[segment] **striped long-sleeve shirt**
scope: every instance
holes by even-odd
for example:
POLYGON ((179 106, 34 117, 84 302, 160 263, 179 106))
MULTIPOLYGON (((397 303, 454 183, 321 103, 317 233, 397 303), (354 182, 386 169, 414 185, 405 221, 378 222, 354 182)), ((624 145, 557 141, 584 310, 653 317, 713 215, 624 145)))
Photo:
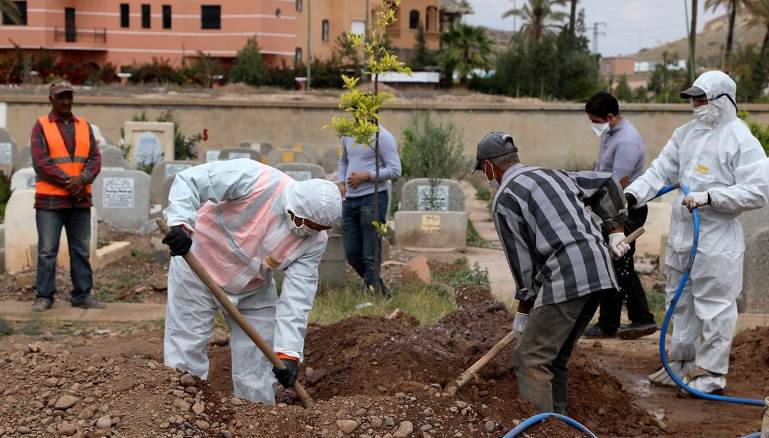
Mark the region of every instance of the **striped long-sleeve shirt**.
POLYGON ((535 305, 559 303, 592 293, 617 287, 610 256, 601 231, 615 228, 624 222, 627 213, 621 187, 612 174, 596 172, 566 172, 532 167, 516 164, 506 172, 493 204, 493 217, 506 256, 518 288, 516 299, 524 301, 534 301, 535 305), (586 207, 603 220, 602 226, 595 221, 586 207))

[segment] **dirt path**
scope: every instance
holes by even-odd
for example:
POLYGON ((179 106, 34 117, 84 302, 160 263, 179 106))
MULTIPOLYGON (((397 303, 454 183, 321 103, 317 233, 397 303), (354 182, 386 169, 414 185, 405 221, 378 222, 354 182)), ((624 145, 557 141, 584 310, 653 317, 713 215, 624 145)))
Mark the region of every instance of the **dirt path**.
MULTIPOLYGON (((725 438, 743 436, 760 430, 761 415, 762 411, 758 408, 699 400, 678 398, 674 389, 656 387, 649 384, 646 376, 660 367, 657 340, 655 335, 633 341, 608 340, 594 341, 581 341, 580 346, 582 351, 594 358, 593 363, 621 382, 624 389, 634 396, 636 404, 661 419, 666 426, 665 434, 659 436, 725 438)), ((769 390, 766 386, 756 385, 737 376, 728 381, 727 395, 762 399, 768 395, 769 390)))

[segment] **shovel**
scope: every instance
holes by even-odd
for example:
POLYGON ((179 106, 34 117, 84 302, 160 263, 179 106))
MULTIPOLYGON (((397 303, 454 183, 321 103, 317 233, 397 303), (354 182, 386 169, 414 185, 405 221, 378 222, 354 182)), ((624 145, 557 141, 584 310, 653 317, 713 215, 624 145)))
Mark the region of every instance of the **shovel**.
MULTIPOLYGON (((497 354, 513 341, 517 336, 511 331, 493 346, 490 350, 463 372, 453 381, 448 384, 445 391, 452 397, 464 386, 475 377, 482 368, 495 358, 497 354)), ((622 242, 627 244, 631 243, 645 233, 645 229, 641 227, 636 230, 624 238, 622 242)))
MULTIPOLYGON (((192 270, 205 285, 231 318, 236 322, 256 345, 272 364, 275 368, 282 369, 286 367, 272 349, 250 324, 245 319, 234 304, 227 298, 226 294, 221 288, 210 276, 192 253, 188 252, 183 257, 186 262, 192 270)), ((314 404, 313 400, 301 384, 297 381, 294 381, 293 389, 306 408, 311 408, 314 404)), ((156 222, 161 232, 167 235, 169 228, 163 219, 159 218, 156 222)))

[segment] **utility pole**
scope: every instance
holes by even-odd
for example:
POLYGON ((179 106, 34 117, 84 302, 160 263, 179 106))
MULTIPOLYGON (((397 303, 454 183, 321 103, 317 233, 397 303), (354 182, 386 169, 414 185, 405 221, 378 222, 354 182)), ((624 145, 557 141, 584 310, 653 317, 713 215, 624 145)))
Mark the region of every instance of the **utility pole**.
POLYGON ((690 45, 689 71, 690 81, 693 83, 695 79, 696 71, 696 56, 695 52, 696 48, 697 17, 698 13, 698 0, 692 0, 692 15, 689 41, 690 45))
POLYGON ((306 92, 310 93, 311 89, 311 64, 312 60, 311 53, 311 41, 312 43, 311 34, 311 0, 307 0, 307 48, 306 83, 306 92))
POLYGON ((370 9, 369 0, 365 0, 365 31, 364 35, 366 38, 368 37, 370 21, 370 9))
POLYGON ((602 35, 604 36, 607 34, 604 32, 600 32, 599 30, 599 26, 605 26, 608 24, 605 22, 594 22, 593 25, 593 40, 592 38, 593 51, 596 55, 598 52, 598 37, 602 35))

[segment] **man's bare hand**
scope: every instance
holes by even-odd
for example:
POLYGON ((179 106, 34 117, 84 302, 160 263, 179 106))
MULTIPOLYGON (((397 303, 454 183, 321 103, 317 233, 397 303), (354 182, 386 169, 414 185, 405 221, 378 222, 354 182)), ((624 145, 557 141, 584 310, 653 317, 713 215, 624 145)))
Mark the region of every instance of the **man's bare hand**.
POLYGON ((371 176, 369 172, 353 172, 350 176, 347 181, 351 188, 355 189, 362 183, 370 180, 371 176))
POLYGON ((85 186, 81 177, 78 176, 68 178, 65 184, 65 187, 73 196, 78 197, 84 193, 85 186))
POLYGON ((346 184, 343 182, 338 182, 337 185, 340 193, 343 199, 347 198, 346 197, 346 184))

